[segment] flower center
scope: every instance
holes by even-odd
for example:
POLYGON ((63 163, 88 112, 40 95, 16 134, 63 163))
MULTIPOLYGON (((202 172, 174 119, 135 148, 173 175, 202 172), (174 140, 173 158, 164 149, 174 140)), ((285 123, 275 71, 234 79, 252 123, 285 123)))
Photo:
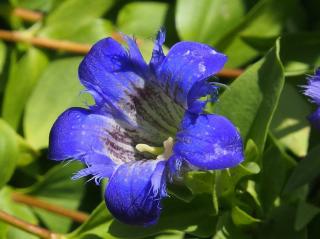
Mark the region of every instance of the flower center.
POLYGON ((173 138, 171 137, 168 138, 168 139, 163 142, 163 147, 158 147, 150 146, 146 144, 138 144, 136 145, 136 149, 140 152, 145 152, 150 153, 157 156, 156 160, 157 159, 161 160, 165 160, 169 159, 172 154, 172 150, 174 142, 173 138))

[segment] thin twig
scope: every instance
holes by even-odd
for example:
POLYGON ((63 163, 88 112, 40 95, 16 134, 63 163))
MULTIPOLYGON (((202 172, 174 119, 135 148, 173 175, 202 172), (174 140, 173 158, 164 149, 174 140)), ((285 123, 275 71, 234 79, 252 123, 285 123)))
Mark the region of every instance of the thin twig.
POLYGON ((48 211, 67 217, 73 219, 73 220, 81 223, 87 220, 89 216, 88 214, 81 212, 64 208, 44 201, 31 196, 19 193, 14 192, 12 195, 13 200, 16 202, 25 204, 34 207, 41 208, 48 211))
POLYGON ((222 69, 219 73, 218 71, 217 76, 221 77, 230 78, 236 78, 241 75, 244 71, 241 69, 232 69, 224 68, 226 69, 222 69))
POLYGON ((0 220, 1 220, 15 227, 30 233, 37 236, 41 238, 48 239, 56 239, 63 238, 63 236, 59 234, 54 233, 48 230, 43 228, 29 223, 16 217, 11 215, 7 213, 2 210, 0 210, 0 220))
MULTIPOLYGON (((35 46, 47 48, 55 50, 59 50, 73 53, 84 54, 88 53, 92 45, 78 43, 67 41, 42 38, 37 37, 27 36, 20 32, 14 31, 0 30, 0 39, 12 42, 23 42, 31 44, 35 46)), ((243 70, 239 69, 224 69, 216 74, 220 77, 235 78, 242 74, 243 70)), ((113 34, 112 36, 118 40, 119 40, 119 34, 113 34)))
POLYGON ((26 21, 31 22, 35 22, 37 21, 42 20, 43 16, 44 15, 40 12, 30 10, 22 8, 15 8, 12 12, 13 15, 18 17, 26 21))
POLYGON ((44 38, 29 36, 20 32, 16 31, 14 31, 0 30, 0 39, 12 42, 21 42, 28 43, 35 46, 40 47, 47 48, 55 50, 59 50, 64 51, 81 54, 85 54, 90 50, 91 46, 92 45, 78 43, 67 41, 61 40, 57 40, 44 38))

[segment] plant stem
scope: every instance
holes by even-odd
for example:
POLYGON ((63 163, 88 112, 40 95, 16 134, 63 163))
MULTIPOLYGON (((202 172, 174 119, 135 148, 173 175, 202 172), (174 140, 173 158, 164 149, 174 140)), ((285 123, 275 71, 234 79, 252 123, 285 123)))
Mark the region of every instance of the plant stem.
POLYGON ((226 69, 222 69, 219 73, 218 71, 217 76, 221 77, 230 78, 236 78, 242 74, 243 72, 243 70, 241 69, 232 69, 224 68, 226 69))
POLYGON ((67 41, 61 40, 57 40, 44 38, 29 36, 26 35, 21 32, 15 31, 0 30, 0 39, 12 42, 21 42, 28 43, 35 46, 40 47, 56 50, 58 50, 75 53, 81 54, 85 54, 90 50, 91 46, 92 45, 78 43, 67 41))
POLYGON ((19 193, 14 192, 13 194, 12 192, 12 197, 15 202, 21 203, 34 207, 41 208, 48 211, 67 217, 73 219, 73 220, 81 223, 85 221, 89 216, 88 214, 81 212, 69 209, 64 208, 47 202, 43 201, 31 196, 19 193))
MULTIPOLYGON (((88 44, 84 44, 67 41, 42 38, 37 37, 27 36, 20 32, 14 31, 0 30, 0 39, 12 42, 23 42, 31 44, 35 46, 52 49, 55 50, 59 50, 74 53, 82 54, 86 54, 90 49, 92 47, 88 44)), ((218 77, 234 78, 238 77, 244 70, 238 69, 224 69, 217 74, 218 77)))
POLYGON ((15 227, 30 233, 37 236, 41 238, 48 239, 62 239, 63 237, 62 235, 54 233, 38 226, 31 224, 20 219, 7 213, 2 210, 0 210, 0 220, 1 220, 15 227))
POLYGON ((42 20, 43 16, 43 14, 39 12, 26 9, 22 8, 16 8, 12 11, 12 15, 16 16, 26 21, 32 22, 36 22, 37 21, 42 20))

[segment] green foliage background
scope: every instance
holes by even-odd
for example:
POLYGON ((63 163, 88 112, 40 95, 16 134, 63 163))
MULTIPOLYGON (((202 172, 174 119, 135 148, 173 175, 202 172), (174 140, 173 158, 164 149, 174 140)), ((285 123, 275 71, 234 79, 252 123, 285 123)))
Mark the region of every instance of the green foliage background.
MULTIPOLYGON (((178 0, 174 1, 76 0, 0 0, 0 28, 22 32, 26 36, 42 37, 91 44, 100 39, 121 32, 136 36, 145 58, 149 60, 155 35, 160 26, 165 26, 167 33, 166 48, 181 40, 196 41, 209 44, 228 55, 227 68, 242 68, 246 71, 235 79, 221 79, 221 83, 229 84, 229 89, 224 91, 216 104, 207 106, 208 111, 227 116, 239 129, 245 141, 245 162, 237 167, 228 170, 205 172, 193 172, 186 174, 181 184, 169 186, 171 197, 164 200, 162 214, 158 224, 147 228, 124 225, 113 219, 104 205, 101 189, 83 180, 74 181, 70 180, 71 175, 83 166, 76 163, 56 163, 46 159, 49 131, 56 117, 69 106, 82 106, 92 99, 78 93, 83 89, 77 78, 77 67, 83 56, 60 51, 37 48, 25 43, 8 43, 0 40, 0 209, 27 221, 62 234, 67 238, 152 238, 163 239, 202 238, 223 239, 268 238, 294 239, 319 238, 320 232, 320 140, 319 133, 310 127, 306 117, 315 109, 301 93, 305 79, 320 63, 320 0, 178 0), (11 194, 15 192, 24 193, 67 208, 81 210, 90 214, 89 220, 80 225, 62 216, 14 202, 11 194), (29 23, 12 14, 13 9, 18 7, 40 11, 45 17, 37 22, 29 23)), ((35 238, 35 237, 0 221, 0 238, 35 238)))

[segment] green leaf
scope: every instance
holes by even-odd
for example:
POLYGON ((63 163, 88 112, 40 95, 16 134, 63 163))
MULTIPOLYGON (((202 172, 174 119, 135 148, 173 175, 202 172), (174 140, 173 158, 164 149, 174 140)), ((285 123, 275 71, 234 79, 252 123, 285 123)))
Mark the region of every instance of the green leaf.
MULTIPOLYGON (((41 180, 34 185, 21 191, 25 193, 34 196, 38 198, 56 205, 59 205, 65 208, 70 209, 77 209, 84 193, 84 180, 71 180, 71 176, 82 168, 82 164, 73 162, 66 165, 61 164, 54 167, 43 176, 42 176, 41 180)), ((46 211, 42 209, 34 208, 33 209, 35 212, 41 219, 46 226, 53 231, 63 233, 67 232, 72 223, 71 219, 46 211)))
POLYGON ((80 106, 81 105, 80 91, 83 89, 77 77, 77 71, 81 58, 79 57, 72 57, 58 60, 51 62, 45 70, 27 103, 25 113, 24 127, 26 138, 36 149, 47 147, 49 134, 51 128, 54 122, 63 111, 72 106, 80 106))
POLYGON ((267 239, 275 238, 288 239, 306 239, 308 238, 307 234, 307 230, 305 229, 298 231, 294 230, 294 223, 296 212, 296 206, 286 204, 276 208, 272 213, 271 220, 267 221, 261 226, 257 232, 256 238, 267 239))
POLYGON ((300 33, 284 35, 280 41, 281 48, 280 57, 283 63, 285 70, 286 75, 289 76, 302 75, 308 73, 313 73, 314 69, 320 65, 320 55, 318 54, 320 50, 320 32, 311 32, 309 33, 300 33))
POLYGON ((274 117, 271 123, 271 131, 278 140, 299 157, 303 157, 307 154, 309 137, 310 131, 310 125, 306 118, 307 115, 311 112, 311 108, 297 88, 290 84, 286 83, 281 95, 278 107, 274 115, 274 117))
POLYGON ((267 134, 272 117, 277 106, 284 83, 284 75, 282 65, 279 58, 279 41, 276 45, 263 59, 253 65, 231 84, 229 88, 222 95, 214 106, 214 111, 218 114, 224 115, 228 118, 238 127, 245 142, 249 139, 252 139, 256 144, 261 153, 263 150, 267 134))
POLYGON ((215 176, 213 172, 191 171, 186 174, 184 178, 184 181, 187 187, 191 190, 193 194, 210 193, 211 195, 213 188, 214 182, 214 178, 215 176))
POLYGON ((65 39, 87 43, 93 43, 106 36, 111 34, 113 27, 110 21, 99 18, 113 5, 114 0, 97 0, 93 1, 79 0, 67 0, 62 3, 54 11, 50 13, 46 19, 45 26, 39 33, 39 36, 61 39, 65 39))
POLYGON ((233 221, 236 226, 246 226, 254 224, 261 222, 261 220, 253 217, 246 212, 239 208, 239 207, 236 206, 232 208, 231 216, 233 221))
POLYGON ((148 38, 153 37, 156 33, 164 24, 168 7, 168 3, 158 2, 133 2, 126 5, 119 11, 117 19, 117 25, 121 31, 127 34, 134 34, 134 35, 148 38))
MULTIPOLYGON (((5 187, 0 190, 0 208, 9 214, 12 215, 29 223, 37 225, 38 221, 36 217, 30 208, 24 205, 19 203, 15 203, 12 199, 12 194, 14 190, 13 189, 8 187, 5 187)), ((0 234, 1 238, 15 238, 34 239, 39 238, 29 233, 23 231, 15 227, 10 226, 0 221, 0 230, 1 228, 0 234)))
POLYGON ((61 0, 45 0, 47 1, 39 0, 27 0, 29 1, 23 0, 11 0, 10 3, 16 7, 26 8, 29 9, 47 12, 51 10, 58 4, 62 2, 61 0))
POLYGON ((29 48, 27 52, 17 63, 13 64, 10 73, 9 79, 6 87, 2 111, 3 117, 14 129, 18 128, 25 105, 41 73, 48 63, 48 59, 45 54, 41 51, 35 48, 29 48))
POLYGON ((13 173, 17 163, 19 155, 19 151, 17 139, 17 136, 15 132, 4 120, 0 119, 0 188, 8 182, 8 181, 11 177, 13 173))
POLYGON ((294 226, 295 230, 299 231, 305 227, 307 226, 307 225, 316 215, 320 213, 320 208, 317 207, 305 202, 300 202, 298 206, 295 221, 294 226))
POLYGON ((226 54, 229 59, 227 63, 227 67, 238 67, 248 62, 258 56, 259 52, 244 41, 241 37, 252 37, 257 36, 260 38, 266 37, 267 38, 279 36, 285 24, 288 17, 291 13, 291 9, 297 7, 297 1, 287 0, 277 1, 279 0, 261 0, 254 6, 238 25, 226 34, 215 46, 226 54))
POLYGON ((213 229, 216 222, 216 217, 211 215, 212 207, 211 197, 204 194, 197 197, 189 203, 184 202, 173 198, 169 198, 163 201, 163 208, 159 222, 155 225, 148 227, 139 227, 122 224, 115 220, 111 224, 108 231, 112 235, 119 238, 142 238, 148 236, 156 235, 165 230, 175 230, 184 231, 198 237, 208 237, 213 234, 213 229))
POLYGON ((101 16, 114 5, 114 0, 97 0, 93 1, 79 0, 66 0, 61 3, 55 10, 48 15, 46 22, 48 25, 61 23, 65 23, 71 21, 75 23, 80 20, 87 19, 97 18, 101 16))
POLYGON ((67 22, 63 24, 53 25, 46 27, 39 33, 39 36, 57 39, 67 40, 82 43, 87 43, 92 44, 96 42, 101 39, 111 35, 114 31, 114 27, 110 21, 103 19, 97 18, 91 20, 79 22, 74 28, 75 23, 71 21, 67 22))
POLYGON ((229 212, 222 213, 219 217, 216 227, 216 231, 213 237, 211 238, 216 239, 247 239, 251 237, 249 236, 244 234, 244 232, 234 225, 231 216, 229 212))
POLYGON ((85 222, 79 227, 74 231, 66 237, 72 239, 70 238, 80 239, 90 235, 95 235, 104 238, 114 238, 108 233, 107 229, 110 223, 113 219, 112 215, 108 211, 104 202, 101 202, 91 214, 87 221, 85 222))
POLYGON ((5 62, 7 50, 6 51, 6 46, 1 40, 0 43, 0 76, 2 73, 5 62))
POLYGON ((320 169, 320 157, 319 159, 320 151, 320 146, 317 146, 311 150, 308 154, 305 159, 301 160, 290 176, 290 177, 284 189, 284 193, 289 193, 298 188, 310 182, 320 174, 319 167, 320 169))
POLYGON ((240 0, 178 0, 176 8, 176 25, 178 33, 182 40, 196 41, 214 45, 218 41, 229 31, 235 27, 245 14, 245 4, 240 0))
POLYGON ((261 200, 261 204, 267 216, 271 209, 278 206, 279 206, 280 199, 282 190, 284 186, 287 181, 289 173, 290 173, 295 165, 295 161, 282 150, 279 145, 275 138, 270 136, 269 139, 269 147, 265 151, 262 160, 262 170, 260 174, 259 197, 261 200))

